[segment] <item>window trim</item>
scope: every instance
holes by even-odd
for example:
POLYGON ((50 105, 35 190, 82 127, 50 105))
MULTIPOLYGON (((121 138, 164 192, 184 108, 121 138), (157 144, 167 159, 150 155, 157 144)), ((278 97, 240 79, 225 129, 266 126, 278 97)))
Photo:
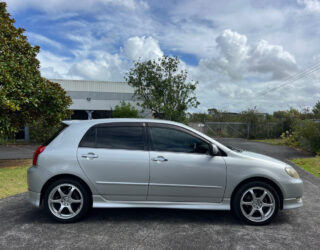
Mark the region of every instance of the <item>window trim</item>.
POLYGON ((111 150, 115 149, 116 150, 121 150, 140 151, 148 151, 148 142, 147 137, 146 124, 143 122, 114 122, 112 123, 102 123, 96 124, 90 127, 83 136, 79 143, 78 148, 87 148, 89 147, 85 147, 81 146, 81 144, 84 139, 91 129, 95 129, 95 133, 94 146, 89 148, 106 149, 111 150), (98 147, 97 144, 97 128, 105 128, 108 127, 143 127, 142 132, 144 147, 144 149, 126 149, 116 148, 98 147))
MULTIPOLYGON (((157 151, 157 150, 154 149, 153 141, 152 143, 151 128, 154 127, 163 128, 175 130, 186 133, 187 134, 191 136, 195 137, 200 140, 208 144, 209 144, 210 152, 206 154, 198 153, 181 152, 171 151, 159 151, 160 152, 182 153, 187 154, 207 155, 213 155, 211 154, 212 150, 212 142, 189 130, 182 127, 177 126, 172 124, 158 123, 147 123, 148 131, 149 150, 152 151, 157 151)), ((219 148, 220 154, 219 152, 219 156, 221 155, 221 151, 219 148)))
MULTIPOLYGON (((172 124, 163 123, 147 122, 112 122, 108 123, 102 123, 96 124, 90 127, 83 136, 78 145, 78 149, 79 147, 86 148, 81 146, 80 145, 86 135, 89 131, 89 130, 93 128, 113 126, 125 126, 129 127, 131 126, 136 127, 140 127, 140 126, 144 127, 143 131, 144 143, 144 150, 130 149, 118 149, 116 150, 145 151, 156 151, 153 149, 153 145, 150 131, 150 127, 159 127, 172 129, 187 133, 188 134, 197 138, 209 144, 210 148, 210 151, 212 151, 212 145, 213 143, 205 138, 204 138, 196 133, 185 128, 172 124)), ((218 147, 219 151, 219 154, 212 156, 219 156, 226 157, 227 155, 225 152, 218 147)), ((95 140, 93 149, 94 148, 101 148, 103 149, 103 147, 96 147, 97 129, 95 129, 95 140)), ((188 153, 190 154, 207 155, 211 155, 211 153, 207 154, 193 153, 188 153)), ((163 152, 170 152, 179 153, 179 152, 169 151, 160 151, 163 152)), ((105 149, 109 149, 110 151, 110 148, 104 148, 105 149)), ((180 152, 181 153, 187 153, 185 152, 180 152)))

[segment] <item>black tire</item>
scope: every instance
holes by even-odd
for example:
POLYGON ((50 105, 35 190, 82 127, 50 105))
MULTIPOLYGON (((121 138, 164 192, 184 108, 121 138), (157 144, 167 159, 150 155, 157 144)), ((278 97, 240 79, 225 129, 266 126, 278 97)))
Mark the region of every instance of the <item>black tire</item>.
POLYGON ((63 178, 55 181, 50 184, 46 189, 43 195, 43 201, 44 208, 49 215, 51 217, 56 220, 60 222, 70 223, 78 221, 85 216, 92 205, 91 196, 89 191, 86 186, 85 186, 79 181, 75 179, 69 178, 63 178), (74 203, 68 200, 65 204, 69 204, 69 207, 72 206, 72 211, 75 211, 74 215, 72 215, 68 207, 63 207, 61 217, 57 217, 60 215, 56 215, 54 211, 59 209, 59 205, 62 206, 62 204, 57 203, 53 205, 49 205, 49 196, 53 194, 59 197, 54 200, 62 200, 62 198, 57 190, 54 190, 60 186, 60 190, 63 190, 63 194, 67 196, 68 190, 66 190, 69 186, 70 188, 74 187, 76 189, 70 194, 74 197, 69 196, 76 202, 74 203), (62 217, 64 213, 68 213, 69 211, 71 217, 62 217))
POLYGON ((231 208, 233 213, 241 220, 248 224, 260 226, 258 225, 265 225, 271 222, 276 216, 279 210, 280 204, 280 200, 279 195, 275 189, 271 185, 266 182, 260 181, 253 181, 244 184, 239 188, 233 196, 231 203, 231 208), (259 192, 264 192, 265 189, 269 192, 266 198, 263 199, 262 203, 255 203, 255 205, 242 205, 241 209, 241 199, 249 199, 248 203, 253 202, 249 200, 251 193, 248 191, 253 189, 256 192, 255 195, 260 195, 259 192), (266 210, 268 215, 263 219, 259 210, 255 210, 254 214, 252 215, 252 219, 249 219, 251 210, 252 211, 257 208, 262 209, 262 214, 266 210), (274 206, 270 207, 259 208, 259 205, 264 204, 264 200, 269 206, 269 204, 267 203, 274 204, 274 206), (259 215, 261 216, 261 221, 258 220, 259 215), (257 219, 254 219, 255 216, 257 219))

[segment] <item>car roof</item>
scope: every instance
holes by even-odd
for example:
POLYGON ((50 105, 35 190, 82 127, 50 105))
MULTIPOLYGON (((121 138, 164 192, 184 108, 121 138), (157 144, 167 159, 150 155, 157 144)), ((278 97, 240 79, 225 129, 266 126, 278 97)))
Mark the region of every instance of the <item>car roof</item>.
POLYGON ((105 119, 101 119, 81 120, 67 120, 61 121, 65 124, 69 125, 74 123, 91 124, 91 125, 105 123, 113 123, 117 122, 121 123, 121 122, 125 123, 132 122, 137 122, 156 123, 171 124, 180 126, 184 126, 184 124, 176 122, 166 120, 154 119, 133 118, 107 118, 105 119))

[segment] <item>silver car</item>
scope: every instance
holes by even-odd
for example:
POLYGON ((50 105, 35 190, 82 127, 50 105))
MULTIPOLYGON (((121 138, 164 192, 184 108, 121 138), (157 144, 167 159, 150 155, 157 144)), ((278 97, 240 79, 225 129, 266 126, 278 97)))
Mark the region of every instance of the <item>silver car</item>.
POLYGON ((127 207, 190 209, 223 210, 232 210, 237 217, 250 224, 260 225, 269 223, 276 215, 280 209, 290 209, 302 206, 303 183, 298 174, 292 167, 285 163, 263 155, 229 148, 207 136, 183 124, 161 120, 131 119, 102 119, 82 121, 66 121, 64 129, 47 144, 38 148, 34 155, 33 166, 28 169, 29 201, 37 207, 42 206, 55 219, 62 222, 74 222, 83 217, 91 207, 98 208, 120 208, 127 207))

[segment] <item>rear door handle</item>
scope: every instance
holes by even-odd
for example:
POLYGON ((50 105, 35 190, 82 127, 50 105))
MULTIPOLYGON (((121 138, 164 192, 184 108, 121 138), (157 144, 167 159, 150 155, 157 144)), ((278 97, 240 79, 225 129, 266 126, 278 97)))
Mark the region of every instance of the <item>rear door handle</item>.
POLYGON ((160 162, 164 162, 169 160, 162 156, 158 156, 154 158, 152 158, 152 161, 160 162))
POLYGON ((81 157, 88 159, 92 159, 100 157, 98 155, 91 152, 87 154, 82 154, 81 157))

